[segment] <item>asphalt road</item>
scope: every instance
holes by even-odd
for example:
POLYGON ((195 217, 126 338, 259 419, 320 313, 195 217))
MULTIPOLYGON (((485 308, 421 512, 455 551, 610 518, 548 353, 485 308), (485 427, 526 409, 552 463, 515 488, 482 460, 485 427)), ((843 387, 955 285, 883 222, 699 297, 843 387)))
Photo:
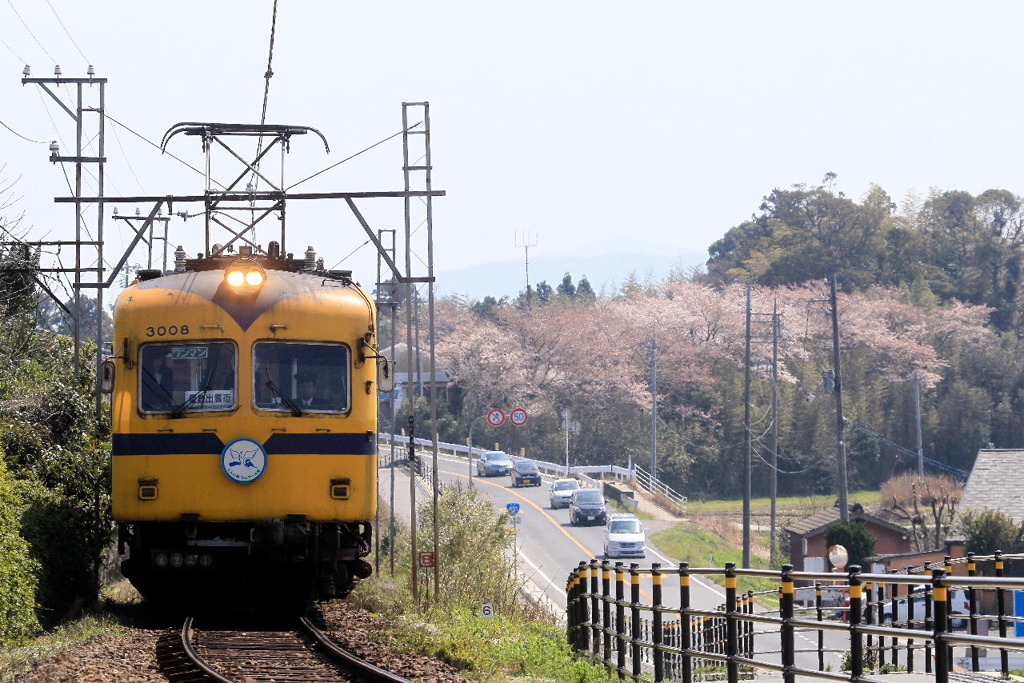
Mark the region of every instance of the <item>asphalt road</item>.
MULTIPOLYGON (((470 472, 465 460, 440 456, 438 463, 440 480, 446 483, 459 482, 471 484, 492 500, 497 508, 504 510, 511 502, 519 505, 519 511, 515 518, 516 544, 521 570, 532 583, 536 592, 559 614, 565 613, 566 601, 565 589, 568 576, 579 563, 603 558, 603 526, 571 526, 567 509, 550 509, 547 477, 541 486, 513 488, 508 477, 481 478, 470 472)), ((699 576, 693 576, 691 583, 691 606, 698 609, 715 609, 725 601, 724 589, 699 576)), ((797 664, 817 669, 817 632, 798 634, 797 664)), ((779 638, 777 630, 756 634, 754 648, 762 659, 778 661, 779 638)), ((646 558, 622 560, 627 564, 635 561, 644 568, 657 561, 669 572, 683 559, 668 556, 652 545, 649 537, 646 558)), ((395 498, 396 514, 408 516, 409 478, 403 469, 395 471, 395 498)), ((848 648, 844 634, 825 632, 825 647, 840 652, 826 656, 826 664, 838 671, 842 652, 848 648)), ((663 605, 679 605, 678 582, 670 575, 663 579, 663 605)), ((380 488, 383 499, 388 499, 391 487, 391 470, 386 468, 380 471, 380 488)), ((641 599, 648 603, 653 600, 649 577, 641 576, 641 599)), ((431 493, 420 490, 419 499, 431 493)), ((649 526, 660 523, 644 522, 649 526)))

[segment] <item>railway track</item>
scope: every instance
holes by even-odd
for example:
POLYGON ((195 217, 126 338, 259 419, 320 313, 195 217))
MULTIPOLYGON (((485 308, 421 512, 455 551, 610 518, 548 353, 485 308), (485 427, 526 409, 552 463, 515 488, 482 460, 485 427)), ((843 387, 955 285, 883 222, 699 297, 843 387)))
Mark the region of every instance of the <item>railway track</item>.
POLYGON ((193 619, 189 616, 182 627, 180 641, 181 649, 176 653, 165 652, 163 656, 169 664, 163 668, 171 681, 213 681, 217 683, 276 681, 330 682, 387 683, 412 683, 410 680, 377 667, 340 648, 306 618, 285 630, 260 629, 252 630, 202 630, 193 628, 193 619), (171 668, 179 674, 170 675, 171 668))

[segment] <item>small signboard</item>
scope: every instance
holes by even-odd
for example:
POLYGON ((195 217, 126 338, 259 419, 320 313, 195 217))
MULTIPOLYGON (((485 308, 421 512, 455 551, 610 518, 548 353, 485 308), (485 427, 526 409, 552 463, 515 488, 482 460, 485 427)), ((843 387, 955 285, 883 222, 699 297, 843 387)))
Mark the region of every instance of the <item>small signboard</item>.
POLYGON ((525 425, 528 419, 528 414, 526 410, 522 409, 514 409, 510 415, 510 420, 514 426, 521 426, 525 425))
POLYGON ((494 614, 492 604, 487 603, 482 605, 481 610, 481 616, 488 619, 493 618, 494 614))
POLYGON ((423 567, 431 567, 435 565, 435 556, 433 552, 420 552, 418 555, 419 561, 419 565, 423 567))
POLYGON ((507 418, 505 412, 499 409, 491 409, 487 415, 487 419, 490 425, 494 427, 502 426, 507 418))
POLYGON ((234 394, 232 390, 211 390, 207 391, 185 391, 186 405, 198 409, 230 409, 234 407, 234 394))
POLYGON ((515 516, 520 512, 520 504, 515 502, 506 504, 506 508, 510 515, 515 516))

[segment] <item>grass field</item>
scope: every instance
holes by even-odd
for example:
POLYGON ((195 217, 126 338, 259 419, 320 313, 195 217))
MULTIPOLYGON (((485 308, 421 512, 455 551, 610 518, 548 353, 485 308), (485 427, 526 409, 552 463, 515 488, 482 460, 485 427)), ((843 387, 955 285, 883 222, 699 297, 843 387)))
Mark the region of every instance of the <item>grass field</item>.
MULTIPOLYGON (((777 511, 792 514, 810 513, 833 506, 836 500, 835 494, 823 495, 795 497, 778 497, 776 503, 777 511)), ((727 499, 729 500, 688 501, 686 505, 687 515, 694 516, 724 514, 742 514, 743 504, 742 499, 727 499)), ((850 504, 859 503, 867 509, 877 507, 880 503, 880 491, 855 491, 848 495, 850 504)), ((770 514, 770 498, 751 498, 751 514, 764 515, 770 514)))

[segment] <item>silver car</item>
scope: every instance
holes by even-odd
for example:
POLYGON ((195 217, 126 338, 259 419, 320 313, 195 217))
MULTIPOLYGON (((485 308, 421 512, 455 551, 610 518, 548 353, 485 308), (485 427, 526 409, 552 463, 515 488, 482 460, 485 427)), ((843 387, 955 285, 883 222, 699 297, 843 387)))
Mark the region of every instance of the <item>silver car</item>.
POLYGON ((580 488, 579 482, 575 479, 569 478, 554 480, 549 489, 549 497, 550 507, 553 509, 564 507, 568 507, 571 498, 572 492, 580 488))
POLYGON ((645 557, 645 547, 646 539, 644 527, 638 518, 632 514, 616 514, 611 516, 605 530, 604 545, 604 553, 607 558, 620 557, 645 557))
POLYGON ((481 477, 500 476, 509 474, 513 467, 513 464, 507 453, 499 451, 486 451, 479 456, 477 463, 477 475, 481 477))

